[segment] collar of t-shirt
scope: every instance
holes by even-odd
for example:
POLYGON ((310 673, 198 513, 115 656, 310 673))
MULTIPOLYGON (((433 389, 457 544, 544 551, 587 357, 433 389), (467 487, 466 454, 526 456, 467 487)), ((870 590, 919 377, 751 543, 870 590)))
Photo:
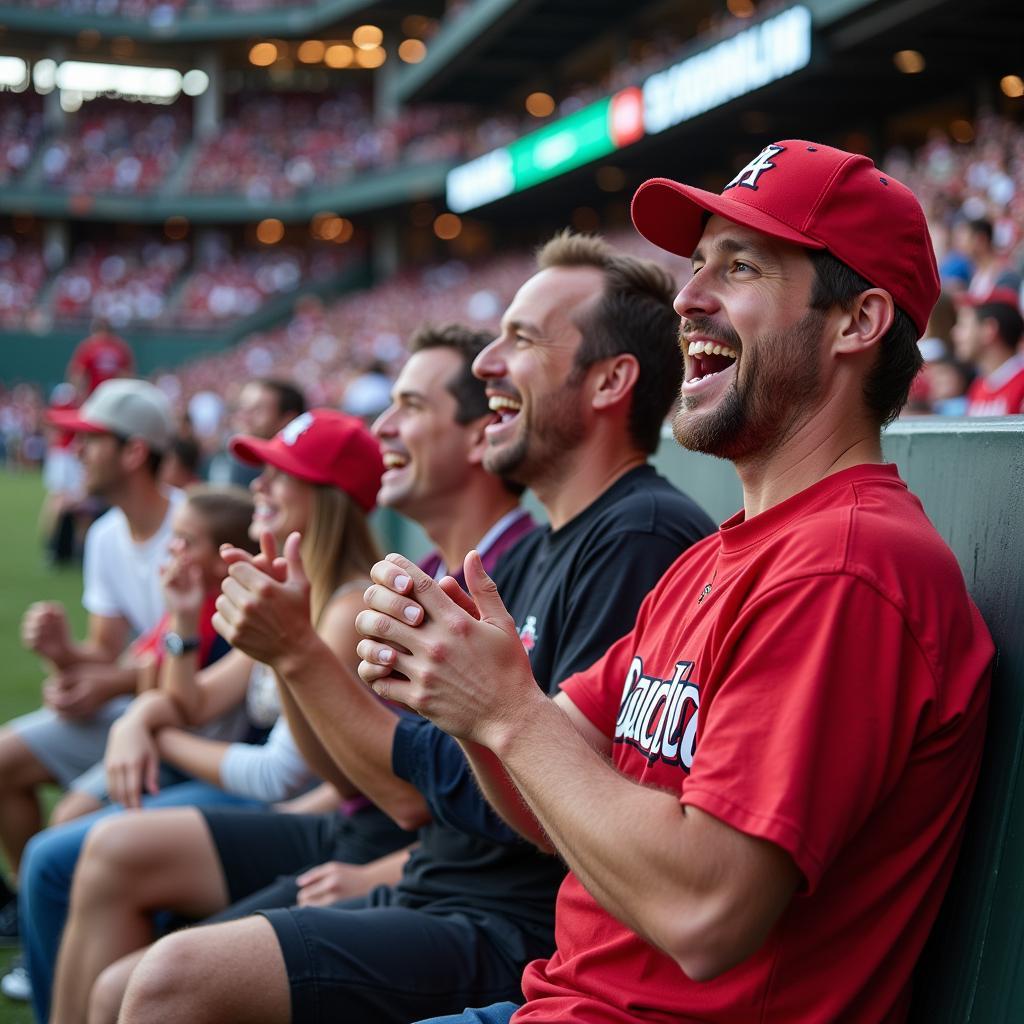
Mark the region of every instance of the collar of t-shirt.
MULTIPOLYGON (((476 549, 483 560, 494 546, 504 535, 508 531, 530 516, 529 511, 521 506, 517 506, 494 523, 476 545, 476 549)), ((432 574, 435 581, 440 581, 444 576, 449 575, 448 568, 438 554, 436 567, 434 567, 432 574)), ((461 566, 457 573, 450 573, 461 582, 462 578, 462 571, 461 566)))
POLYGON ((618 502, 622 496, 640 486, 644 486, 644 481, 657 475, 655 468, 650 463, 644 463, 623 474, 593 501, 557 530, 546 527, 545 545, 555 547, 568 538, 572 537, 578 530, 586 527, 593 517, 599 515, 605 508, 618 502))
POLYGON ((890 464, 862 464, 825 477, 794 495, 748 520, 742 509, 723 523, 718 533, 723 554, 735 554, 760 544, 814 507, 833 491, 869 481, 906 486, 899 476, 897 466, 890 464))
POLYGON ((1024 356, 1015 353, 984 379, 986 386, 993 391, 999 389, 1012 379, 1016 374, 1024 369, 1024 356))

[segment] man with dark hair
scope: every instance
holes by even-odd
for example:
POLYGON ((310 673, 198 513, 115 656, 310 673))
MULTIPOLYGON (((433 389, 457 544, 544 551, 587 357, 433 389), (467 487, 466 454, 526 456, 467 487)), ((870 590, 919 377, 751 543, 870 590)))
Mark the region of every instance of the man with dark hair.
POLYGON ((590 667, 567 678, 553 701, 540 694, 499 591, 471 552, 464 566, 469 595, 430 580, 395 554, 374 567, 369 610, 359 615, 361 675, 384 698, 402 701, 460 739, 493 806, 528 839, 563 856, 571 868, 556 905, 557 952, 526 968, 523 1007, 509 1003, 444 1019, 448 1022, 733 1022, 904 1021, 912 973, 948 883, 979 769, 993 646, 954 557, 881 452, 880 429, 899 409, 918 365, 915 343, 940 292, 926 221, 913 194, 863 157, 799 139, 769 145, 718 194, 660 178, 644 183, 633 200, 633 222, 649 241, 693 260, 694 274, 676 298, 687 369, 673 431, 682 446, 733 461, 743 484, 744 509, 680 558, 644 602, 632 631, 590 667))
POLYGON ((50 672, 43 686, 44 708, 10 722, 0 730, 0 841, 15 872, 26 842, 43 825, 37 790, 48 782, 69 788, 88 810, 95 806, 91 795, 74 792, 75 780, 103 757, 107 730, 136 688, 136 666, 118 661, 132 637, 150 630, 164 613, 159 574, 170 540, 172 511, 183 496, 178 491, 164 491, 157 480, 160 462, 175 429, 169 404, 159 389, 142 380, 119 379, 103 382, 78 410, 52 411, 53 424, 80 436, 85 490, 115 506, 90 527, 85 538, 83 603, 89 613, 88 638, 78 643, 71 638, 65 611, 58 602, 37 602, 26 611, 22 625, 23 644, 43 658, 50 672))
MULTIPOLYGON (((215 624, 233 643, 274 667, 296 709, 308 723, 329 759, 366 795, 405 827, 424 826, 398 886, 331 909, 297 908, 168 937, 157 944, 134 971, 122 1011, 128 1020, 297 1020, 333 1016, 395 1024, 461 1008, 486 993, 518 994, 520 967, 552 947, 552 907, 564 865, 525 844, 486 806, 457 744, 420 717, 395 718, 364 686, 340 673, 299 619, 308 601, 308 587, 293 535, 269 579, 256 565, 234 564, 215 624), (203 970, 214 948, 236 950, 228 971, 203 970), (272 637, 259 621, 276 623, 272 637)), ((600 240, 561 235, 540 251, 537 273, 522 286, 503 316, 500 335, 476 356, 473 373, 484 379, 491 412, 476 449, 486 468, 534 491, 551 523, 520 541, 496 569, 513 595, 521 641, 541 687, 586 667, 625 631, 644 595, 679 552, 713 528, 706 515, 649 467, 647 457, 679 384, 681 369, 671 278, 653 263, 622 256, 600 240)), ((423 400, 399 378, 394 396, 417 417, 423 400)), ((415 488, 415 472, 383 480, 383 501, 393 486, 415 488)), ((447 372, 449 401, 458 377, 447 372)), ((434 355, 421 348, 409 362, 434 355)))
POLYGON ((1021 287, 1021 280, 996 249, 993 223, 984 217, 965 221, 960 232, 964 242, 964 249, 974 268, 967 290, 968 294, 980 300, 997 288, 1007 288, 1016 292, 1021 287))
POLYGON ((974 367, 977 375, 967 391, 967 416, 996 416, 1024 414, 1024 356, 1018 350, 1024 329, 1016 294, 1010 289, 1000 288, 979 299, 967 293, 960 298, 957 322, 953 329, 954 346, 957 359, 974 367))
MULTIPOLYGON (((247 382, 239 394, 233 418, 234 431, 267 440, 271 439, 286 425, 307 410, 304 394, 293 384, 280 378, 257 378, 247 382)), ((225 450, 216 454, 211 460, 207 475, 210 482, 246 486, 259 474, 259 469, 244 465, 225 450)))

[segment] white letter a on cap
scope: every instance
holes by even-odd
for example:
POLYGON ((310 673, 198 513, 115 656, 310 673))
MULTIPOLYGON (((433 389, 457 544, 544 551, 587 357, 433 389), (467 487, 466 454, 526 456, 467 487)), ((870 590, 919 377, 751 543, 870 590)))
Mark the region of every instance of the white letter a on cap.
POLYGON ((777 167, 771 161, 773 157, 784 151, 783 147, 771 143, 756 157, 745 166, 724 188, 723 192, 735 186, 747 187, 756 190, 759 176, 768 170, 777 167))

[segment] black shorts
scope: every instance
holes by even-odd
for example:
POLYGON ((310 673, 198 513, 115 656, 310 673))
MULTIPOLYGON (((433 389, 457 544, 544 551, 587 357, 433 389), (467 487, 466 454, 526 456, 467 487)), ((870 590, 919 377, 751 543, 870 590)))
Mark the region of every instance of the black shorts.
POLYGON ((361 865, 414 843, 416 834, 401 829, 376 807, 368 806, 351 814, 299 815, 225 807, 198 808, 206 822, 227 882, 230 906, 204 923, 234 920, 263 909, 294 905, 297 893, 296 875, 330 860, 361 865))
POLYGON ((465 1007, 503 1001, 522 1002, 520 980, 526 959, 512 959, 488 938, 488 922, 477 914, 438 906, 415 909, 394 905, 394 890, 381 887, 365 897, 327 908, 299 907, 262 911, 277 935, 290 983, 292 1020, 310 1024, 338 1024, 341 1020, 368 1024, 402 1024, 460 1010, 465 1007))

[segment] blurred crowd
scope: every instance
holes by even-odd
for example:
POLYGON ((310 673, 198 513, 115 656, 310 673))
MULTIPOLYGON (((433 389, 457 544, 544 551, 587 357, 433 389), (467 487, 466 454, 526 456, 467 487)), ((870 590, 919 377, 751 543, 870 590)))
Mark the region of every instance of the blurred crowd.
POLYGON ((70 130, 44 143, 41 159, 41 180, 47 187, 89 194, 142 194, 154 191, 177 164, 188 137, 190 120, 187 106, 180 104, 159 108, 110 100, 89 102, 75 115, 70 130))
POLYGON ((289 245, 248 249, 235 246, 222 234, 210 231, 196 247, 154 236, 133 242, 82 242, 73 248, 70 261, 52 277, 44 303, 37 301, 48 280, 40 245, 12 235, 0 236, 0 325, 10 329, 78 326, 98 317, 122 328, 178 327, 197 330, 221 326, 256 312, 267 300, 336 275, 358 258, 356 249, 323 244, 305 248, 289 245))
POLYGON ((84 16, 119 17, 144 20, 155 26, 165 26, 171 24, 184 14, 195 14, 200 15, 212 12, 239 13, 259 12, 282 8, 299 8, 312 6, 315 0, 9 0, 10 6, 30 8, 34 10, 52 10, 61 14, 73 16, 84 16))
MULTIPOLYGON (((456 319, 490 331, 528 269, 530 255, 513 252, 471 266, 458 260, 402 273, 376 287, 326 303, 311 297, 301 298, 286 325, 255 335, 228 351, 155 376, 160 386, 184 412, 198 397, 206 444, 217 446, 243 380, 272 373, 295 381, 315 403, 371 414, 385 399, 388 381, 405 357, 404 341, 420 323, 456 319)), ((881 164, 916 189, 929 217, 945 290, 920 347, 926 364, 911 394, 907 414, 959 414, 967 411, 969 391, 1015 353, 1014 318, 1003 318, 994 356, 978 327, 989 299, 1019 308, 1024 266, 1024 130, 1011 122, 983 114, 972 127, 974 138, 970 143, 955 142, 939 131, 916 153, 895 150, 881 164)), ((154 242, 133 249, 114 245, 82 247, 54 283, 52 302, 58 317, 100 316, 119 327, 132 322, 172 322, 192 327, 209 327, 252 312, 271 296, 286 294, 299 284, 340 271, 348 254, 336 246, 313 251, 289 246, 236 252, 226 244, 208 246, 187 271, 187 249, 180 243, 154 242), (168 311, 168 293, 176 289, 173 310, 168 311)), ((9 323, 34 300, 46 278, 40 256, 9 237, 0 239, 0 318, 9 323)), ((19 462, 43 401, 38 393, 23 388, 5 392, 0 402, 7 457, 19 462)), ((654 249, 630 230, 611 237, 622 249, 668 262, 670 271, 682 280, 688 265, 654 249)))

